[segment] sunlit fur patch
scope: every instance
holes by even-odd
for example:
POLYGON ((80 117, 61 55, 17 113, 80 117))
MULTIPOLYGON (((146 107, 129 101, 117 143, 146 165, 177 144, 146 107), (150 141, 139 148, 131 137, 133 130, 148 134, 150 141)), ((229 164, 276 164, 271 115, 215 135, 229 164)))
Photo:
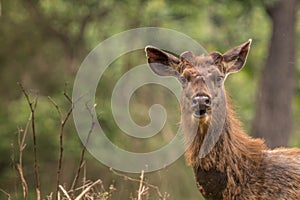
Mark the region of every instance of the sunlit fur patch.
POLYGON ((200 118, 194 117, 193 115, 192 119, 194 123, 198 123, 199 125, 199 127, 205 127, 209 126, 211 118, 211 117, 210 113, 207 113, 206 115, 200 118))

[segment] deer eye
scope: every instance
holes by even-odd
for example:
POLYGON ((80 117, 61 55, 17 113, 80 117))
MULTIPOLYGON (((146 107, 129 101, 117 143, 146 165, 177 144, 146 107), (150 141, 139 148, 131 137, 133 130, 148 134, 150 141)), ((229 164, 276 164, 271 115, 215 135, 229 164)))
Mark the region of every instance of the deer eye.
POLYGON ((224 77, 222 76, 217 76, 216 80, 217 82, 221 82, 222 81, 224 77))
POLYGON ((180 81, 182 84, 186 84, 188 81, 184 76, 180 76, 180 81))

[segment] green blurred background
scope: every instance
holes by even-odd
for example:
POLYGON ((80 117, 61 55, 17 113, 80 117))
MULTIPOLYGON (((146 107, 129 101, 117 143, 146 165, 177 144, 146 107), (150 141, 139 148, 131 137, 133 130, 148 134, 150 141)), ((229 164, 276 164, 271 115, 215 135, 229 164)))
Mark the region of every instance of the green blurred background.
MULTIPOLYGON (((102 41, 115 34, 129 29, 146 26, 163 27, 182 32, 190 36, 200 43, 208 51, 225 51, 252 38, 253 42, 246 66, 242 71, 227 80, 226 87, 231 95, 239 117, 244 123, 244 128, 251 133, 255 114, 260 80, 268 54, 268 49, 272 32, 272 22, 267 8, 277 5, 277 1, 199 0, 154 0, 150 1, 142 0, 99 0, 80 1, 72 0, 23 0, 1 1, 0 31, 0 95, 0 132, 1 136, 0 147, 0 188, 11 194, 14 199, 22 199, 21 185, 13 166, 12 155, 18 156, 17 146, 18 128, 24 128, 31 112, 17 82, 21 82, 32 98, 38 93, 39 98, 36 113, 37 145, 42 198, 55 191, 58 154, 60 120, 54 107, 46 96, 51 96, 65 113, 71 105, 62 95, 67 82, 67 92, 71 95, 73 81, 82 61, 93 48, 102 41)), ((134 120, 141 125, 149 124, 148 109, 154 103, 162 103, 169 112, 167 125, 159 135, 146 141, 142 141, 125 136, 115 123, 112 116, 110 106, 110 96, 115 84, 124 73, 133 67, 147 62, 143 50, 121 56, 109 67, 100 81, 101 87, 96 96, 98 120, 110 139, 116 144, 123 148, 140 152, 156 149, 170 141, 177 129, 180 116, 178 103, 173 95, 166 89, 155 86, 144 86, 135 93, 131 102, 131 113, 134 120), (156 94, 151 93, 154 89, 156 94)), ((202 199, 194 182, 192 170, 186 165, 183 155, 179 160, 159 171, 145 175, 148 182, 159 187, 161 191, 169 193, 169 199, 202 199)), ((87 167, 86 176, 90 180, 102 179, 104 187, 108 190, 111 183, 116 189, 111 199, 130 199, 131 195, 136 197, 137 184, 115 175, 106 167, 87 153, 86 158, 87 167)), ((69 188, 71 184, 79 161, 82 147, 71 118, 67 123, 64 135, 64 149, 62 182, 69 188)), ((296 80, 291 106, 293 113, 291 133, 287 133, 289 140, 288 146, 300 146, 300 104, 299 79, 296 80)), ((29 186, 30 199, 35 198, 32 137, 29 133, 26 140, 27 145, 23 156, 24 174, 29 186)), ((295 22, 295 44, 299 44, 300 32, 300 20, 295 22)), ((296 57, 295 64, 297 75, 300 73, 299 46, 296 45, 296 57)), ((159 199, 154 191, 150 191, 149 199, 159 199)), ((137 174, 127 174, 128 176, 139 178, 137 174)), ((0 199, 5 199, 5 195, 0 192, 0 199)), ((300 14, 297 8, 296 17, 300 14)))

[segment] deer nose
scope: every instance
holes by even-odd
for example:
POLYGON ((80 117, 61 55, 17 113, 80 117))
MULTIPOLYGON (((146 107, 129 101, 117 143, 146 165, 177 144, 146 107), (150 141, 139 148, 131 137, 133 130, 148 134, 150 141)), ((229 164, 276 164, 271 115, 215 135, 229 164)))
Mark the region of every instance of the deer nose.
POLYGON ((210 107, 211 105, 211 98, 209 96, 205 95, 200 95, 199 94, 195 95, 192 99, 192 107, 210 107))

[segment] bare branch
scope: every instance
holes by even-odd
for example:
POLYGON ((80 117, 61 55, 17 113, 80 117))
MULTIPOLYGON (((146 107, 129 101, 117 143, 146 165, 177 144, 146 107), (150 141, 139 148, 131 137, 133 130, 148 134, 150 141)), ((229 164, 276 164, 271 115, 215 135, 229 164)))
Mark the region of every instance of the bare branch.
POLYGON ((22 84, 18 82, 17 84, 18 84, 22 91, 22 92, 24 95, 29 105, 29 107, 32 113, 34 110, 33 109, 32 102, 31 102, 28 94, 25 90, 22 84))
MULTIPOLYGON (((72 105, 66 114, 64 118, 61 110, 56 102, 52 98, 48 96, 48 98, 50 101, 54 106, 57 111, 60 118, 61 126, 60 124, 59 141, 59 158, 57 168, 57 180, 56 195, 56 199, 58 199, 59 188, 60 184, 61 173, 63 157, 63 137, 64 133, 65 125, 69 118, 72 112, 73 108, 73 106, 72 105)), ((63 94, 66 96, 66 93, 63 94)))
POLYGON ((40 188, 36 188, 37 200, 38 200, 42 199, 40 198, 41 196, 40 192, 40 188))
POLYGON ((67 191, 64 189, 62 185, 59 185, 60 190, 62 191, 67 198, 69 200, 71 200, 70 196, 69 196, 67 191))
POLYGON ((61 121, 63 115, 62 114, 60 109, 56 102, 49 96, 48 97, 48 98, 52 104, 53 104, 57 111, 60 118, 61 121))
MULTIPOLYGON (((84 185, 78 187, 73 190, 76 191, 82 190, 82 191, 88 186, 92 184, 93 182, 89 180, 88 180, 84 183, 86 184, 82 184, 84 185)), ((68 193, 72 193, 73 191, 70 190, 68 193)))
POLYGON ((79 177, 83 162, 84 162, 84 158, 86 150, 86 147, 89 141, 90 136, 93 131, 95 124, 95 119, 94 115, 93 115, 91 110, 86 103, 86 107, 89 112, 90 115, 92 119, 91 127, 90 128, 84 145, 83 146, 81 153, 81 158, 79 164, 79 168, 78 166, 77 172, 74 179, 71 189, 72 192, 76 186, 78 182, 79 177))
POLYGON ((83 166, 83 178, 82 183, 84 187, 82 188, 82 192, 85 188, 86 182, 87 181, 86 176, 86 162, 84 161, 82 168, 83 166))
POLYGON ((8 200, 12 200, 11 195, 4 190, 0 188, 0 192, 1 192, 7 196, 8 198, 8 200))
POLYGON ((53 198, 52 199, 53 193, 51 192, 50 194, 46 196, 47 200, 52 200, 53 198))
POLYGON ((101 184, 103 182, 99 179, 85 189, 79 196, 77 196, 75 200, 79 200, 82 199, 83 196, 93 187, 98 184, 101 184))
POLYGON ((16 164, 16 169, 18 173, 22 186, 23 192, 23 196, 25 200, 27 199, 28 195, 28 188, 27 183, 24 177, 22 166, 20 164, 16 164))
POLYGON ((138 200, 141 200, 142 198, 142 196, 144 192, 144 187, 143 183, 144 175, 144 171, 142 170, 140 178, 140 183, 138 193, 138 200))
POLYGON ((66 99, 71 103, 72 103, 72 99, 70 97, 67 92, 67 87, 68 83, 65 83, 64 93, 63 93, 66 99))
POLYGON ((31 113, 30 116, 28 120, 26 125, 25 130, 18 128, 18 138, 19 156, 19 164, 16 164, 15 167, 19 177, 22 185, 23 195, 24 199, 26 200, 28 196, 28 188, 27 183, 24 177, 23 172, 23 150, 24 150, 26 146, 25 141, 28 130, 29 125, 31 121, 31 113), (21 138, 21 134, 23 133, 22 140, 21 138))
POLYGON ((160 199, 164 200, 166 199, 166 195, 163 196, 160 191, 158 186, 153 185, 146 182, 140 179, 138 179, 132 178, 124 174, 119 173, 114 170, 112 169, 114 168, 110 168, 110 171, 114 172, 112 173, 118 176, 122 177, 126 180, 128 180, 134 182, 141 183, 146 185, 150 188, 154 189, 159 197, 160 197, 160 199))
POLYGON ((31 114, 31 123, 33 139, 34 158, 34 170, 36 183, 36 187, 37 199, 40 200, 40 183, 39 170, 37 156, 37 145, 36 138, 35 119, 35 109, 37 105, 38 100, 38 96, 35 97, 33 103, 30 99, 28 94, 21 83, 18 83, 25 97, 30 108, 31 114))

